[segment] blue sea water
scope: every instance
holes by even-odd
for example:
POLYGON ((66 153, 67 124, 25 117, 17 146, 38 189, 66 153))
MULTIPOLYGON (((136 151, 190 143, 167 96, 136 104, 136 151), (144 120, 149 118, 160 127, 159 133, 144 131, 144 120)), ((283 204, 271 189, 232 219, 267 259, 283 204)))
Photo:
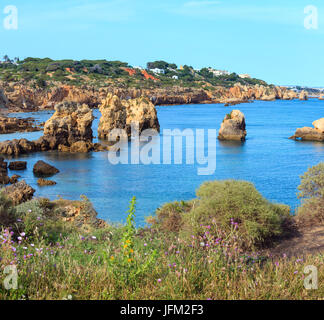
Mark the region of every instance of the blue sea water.
MULTIPOLYGON (((164 203, 177 200, 188 200, 194 198, 196 189, 205 181, 220 179, 239 179, 253 182, 259 191, 269 200, 290 205, 294 209, 299 203, 296 195, 301 175, 310 167, 324 160, 324 143, 314 142, 299 142, 288 139, 298 127, 311 126, 314 120, 324 117, 324 101, 312 99, 308 101, 283 101, 246 103, 233 107, 225 107, 221 104, 198 105, 162 106, 157 107, 162 136, 164 129, 219 129, 224 116, 233 109, 240 109, 246 116, 248 139, 243 145, 216 141, 216 172, 210 176, 197 176, 197 164, 191 165, 142 165, 113 165, 108 161, 106 152, 83 154, 69 154, 54 152, 47 152, 24 155, 14 158, 28 161, 28 169, 18 174, 37 191, 35 196, 43 196, 54 199, 58 196, 69 199, 78 199, 81 194, 86 195, 92 202, 100 217, 108 221, 124 222, 129 202, 133 195, 137 197, 137 206, 136 219, 138 225, 144 225, 145 217, 154 213, 156 209, 164 203), (40 159, 49 162, 59 169, 60 173, 53 177, 58 185, 47 187, 38 187, 32 171, 33 165, 40 159)), ((42 136, 41 132, 0 135, 0 141, 22 137, 32 140, 42 136)), ((53 112, 43 112, 23 114, 12 114, 12 116, 33 117, 40 121, 46 121, 53 112)), ((99 110, 94 110, 95 120, 93 124, 94 135, 96 135, 100 114, 99 110)))

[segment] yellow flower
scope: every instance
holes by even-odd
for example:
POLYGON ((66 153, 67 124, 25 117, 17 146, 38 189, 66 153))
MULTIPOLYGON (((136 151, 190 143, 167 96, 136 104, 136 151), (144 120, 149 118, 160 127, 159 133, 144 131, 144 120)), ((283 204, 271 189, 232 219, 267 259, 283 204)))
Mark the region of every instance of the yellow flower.
POLYGON ((130 253, 134 253, 134 250, 132 249, 131 248, 130 253))
POLYGON ((128 246, 126 243, 124 246, 124 248, 125 250, 128 246))
POLYGON ((130 240, 126 240, 126 243, 129 244, 132 242, 130 240))
POLYGON ((114 256, 111 256, 110 259, 113 260, 115 259, 114 256))
POLYGON ((129 264, 131 261, 132 263, 132 259, 128 259, 129 264))

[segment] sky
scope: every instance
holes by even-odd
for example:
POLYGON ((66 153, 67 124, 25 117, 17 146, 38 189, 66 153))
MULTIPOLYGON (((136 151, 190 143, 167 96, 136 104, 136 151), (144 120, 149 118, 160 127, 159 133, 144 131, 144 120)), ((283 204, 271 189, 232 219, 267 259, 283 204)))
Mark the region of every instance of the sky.
POLYGON ((247 73, 254 77, 279 85, 295 85, 324 87, 324 2, 320 0, 193 0, 59 0, 52 1, 35 0, 0 0, 0 57, 6 54, 12 57, 49 57, 53 59, 101 59, 125 61, 134 66, 145 66, 148 61, 163 60, 180 65, 186 64, 198 69, 204 67, 212 67, 238 73, 247 73), (7 5, 15 5, 18 11, 18 28, 10 31, 4 27, 4 22, 8 14, 4 12, 7 5), (318 16, 317 28, 312 19, 311 30, 305 27, 305 19, 310 15, 303 12, 308 5, 315 6, 318 16))

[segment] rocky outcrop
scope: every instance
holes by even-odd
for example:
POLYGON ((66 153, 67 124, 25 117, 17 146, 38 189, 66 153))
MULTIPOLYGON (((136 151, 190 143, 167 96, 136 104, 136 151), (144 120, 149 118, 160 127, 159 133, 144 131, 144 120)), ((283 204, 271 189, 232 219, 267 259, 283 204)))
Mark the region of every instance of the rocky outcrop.
POLYGON ((60 145, 69 147, 75 143, 81 141, 92 143, 93 136, 91 126, 94 119, 91 109, 86 104, 81 105, 74 102, 63 102, 55 106, 55 112, 51 118, 44 124, 44 134, 43 138, 48 141, 50 149, 57 149, 60 145))
POLYGON ((25 161, 13 161, 15 162, 10 162, 9 167, 10 170, 25 170, 27 167, 27 162, 25 161))
POLYGON ((39 147, 38 146, 35 142, 27 140, 28 139, 15 139, 13 140, 9 140, 2 142, 0 142, 0 154, 9 155, 16 155, 29 153, 37 151, 39 151, 39 147))
POLYGON ((233 110, 230 114, 226 115, 221 125, 218 138, 219 140, 240 141, 245 141, 246 133, 245 115, 239 110, 233 110))
POLYGON ((9 184, 10 180, 10 178, 8 176, 8 166, 7 162, 5 162, 3 158, 0 158, 0 184, 4 185, 9 184))
POLYGON ((2 191, 6 196, 12 200, 14 205, 17 205, 26 201, 31 200, 35 192, 35 190, 31 187, 23 180, 21 181, 13 184, 3 189, 2 191))
POLYGON ((43 129, 39 126, 36 126, 34 120, 31 118, 21 119, 17 118, 3 117, 0 116, 0 134, 5 134, 17 132, 29 132, 40 131, 43 129))
POLYGON ((288 100, 298 98, 295 92, 283 87, 259 85, 243 85, 238 83, 231 88, 217 86, 202 88, 189 88, 174 86, 159 88, 140 89, 130 88, 118 88, 113 86, 97 88, 84 85, 81 87, 70 86, 57 83, 51 88, 35 88, 26 86, 19 84, 11 83, 5 87, 5 93, 7 102, 6 104, 9 109, 13 111, 35 111, 45 109, 53 109, 56 104, 67 101, 81 104, 85 104, 92 108, 98 107, 106 98, 108 93, 118 96, 121 99, 134 99, 142 97, 146 97, 155 105, 173 105, 188 104, 211 103, 226 103, 230 100, 242 101, 253 100, 263 100, 267 101, 277 99, 286 99, 288 100))
POLYGON ((324 94, 321 94, 318 99, 320 100, 324 100, 324 94))
POLYGON ((54 181, 48 180, 41 178, 37 180, 37 184, 40 186, 50 186, 58 184, 54 181))
POLYGON ((40 160, 34 165, 33 169, 33 173, 36 175, 34 176, 51 176, 59 172, 59 170, 53 166, 41 160, 40 160))
POLYGON ((10 179, 10 183, 13 184, 18 182, 18 179, 22 176, 18 175, 13 175, 10 179))
POLYGON ((299 100, 303 100, 304 101, 308 100, 308 93, 304 90, 303 89, 300 93, 299 98, 299 100))
POLYGON ((293 136, 288 139, 291 139, 309 141, 324 141, 324 117, 320 119, 313 122, 313 124, 314 128, 310 127, 308 127, 298 128, 293 136))
POLYGON ((139 127, 138 126, 139 133, 146 129, 154 129, 159 132, 160 128, 156 110, 153 104, 148 99, 143 97, 127 100, 122 100, 115 95, 109 94, 99 108, 102 115, 100 119, 98 130, 99 138, 106 139, 111 131, 116 128, 119 129, 124 129, 130 138, 131 132, 131 125, 137 123, 139 127))
POLYGON ((2 88, 0 88, 0 112, 2 108, 3 109, 6 109, 8 106, 8 100, 2 88))

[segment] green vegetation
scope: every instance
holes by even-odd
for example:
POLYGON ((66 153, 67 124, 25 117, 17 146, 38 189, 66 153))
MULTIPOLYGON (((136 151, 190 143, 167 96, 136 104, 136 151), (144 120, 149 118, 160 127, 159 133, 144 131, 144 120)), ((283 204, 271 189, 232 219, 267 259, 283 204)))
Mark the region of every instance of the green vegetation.
POLYGON ((96 87, 102 87, 108 85, 112 85, 120 87, 147 88, 154 88, 175 86, 199 88, 218 86, 232 87, 235 83, 240 83, 244 85, 251 85, 258 84, 267 85, 264 81, 256 79, 242 79, 236 74, 215 77, 206 67, 197 72, 190 66, 184 65, 180 70, 176 64, 163 61, 147 62, 148 74, 159 80, 146 79, 143 73, 139 70, 135 69, 126 62, 101 60, 84 60, 78 61, 69 59, 61 60, 53 60, 49 58, 35 58, 29 57, 23 60, 16 58, 13 60, 6 56, 3 63, 0 63, 0 80, 7 82, 18 82, 31 85, 36 88, 43 88, 50 87, 57 82, 78 86, 89 85, 93 85, 96 87), (164 70, 164 74, 154 74, 149 70, 157 68, 164 70), (133 70, 130 74, 128 70, 133 70))
POLYGON ((301 207, 297 210, 297 219, 300 224, 306 227, 308 226, 319 225, 324 223, 324 162, 317 165, 308 169, 308 170, 301 178, 301 183, 298 188, 300 192, 299 191, 298 197, 302 199, 302 203, 301 207))
MULTIPOLYGON (((3 229, 1 233, 0 262, 1 270, 10 265, 16 265, 18 273, 18 288, 9 290, 0 285, 0 299, 203 299, 322 299, 324 292, 323 286, 319 286, 318 290, 305 290, 304 285, 304 267, 308 265, 317 266, 319 284, 324 280, 324 255, 318 254, 302 257, 272 256, 261 249, 266 245, 284 235, 290 220, 288 207, 270 203, 257 192, 251 183, 230 180, 204 183, 197 192, 198 199, 167 204, 157 210, 156 215, 148 219, 152 227, 136 228, 134 224, 136 201, 135 197, 131 201, 125 225, 110 225, 103 228, 81 228, 74 222, 62 221, 62 208, 71 202, 61 199, 53 202, 46 199, 35 199, 15 207, 0 193, 0 212, 3 229)), ((323 163, 307 172, 302 178, 299 195, 308 199, 323 197, 323 163)), ((87 215, 94 209, 86 196, 72 204, 87 215)), ((2 284, 6 274, 0 272, 0 280, 2 284)))

